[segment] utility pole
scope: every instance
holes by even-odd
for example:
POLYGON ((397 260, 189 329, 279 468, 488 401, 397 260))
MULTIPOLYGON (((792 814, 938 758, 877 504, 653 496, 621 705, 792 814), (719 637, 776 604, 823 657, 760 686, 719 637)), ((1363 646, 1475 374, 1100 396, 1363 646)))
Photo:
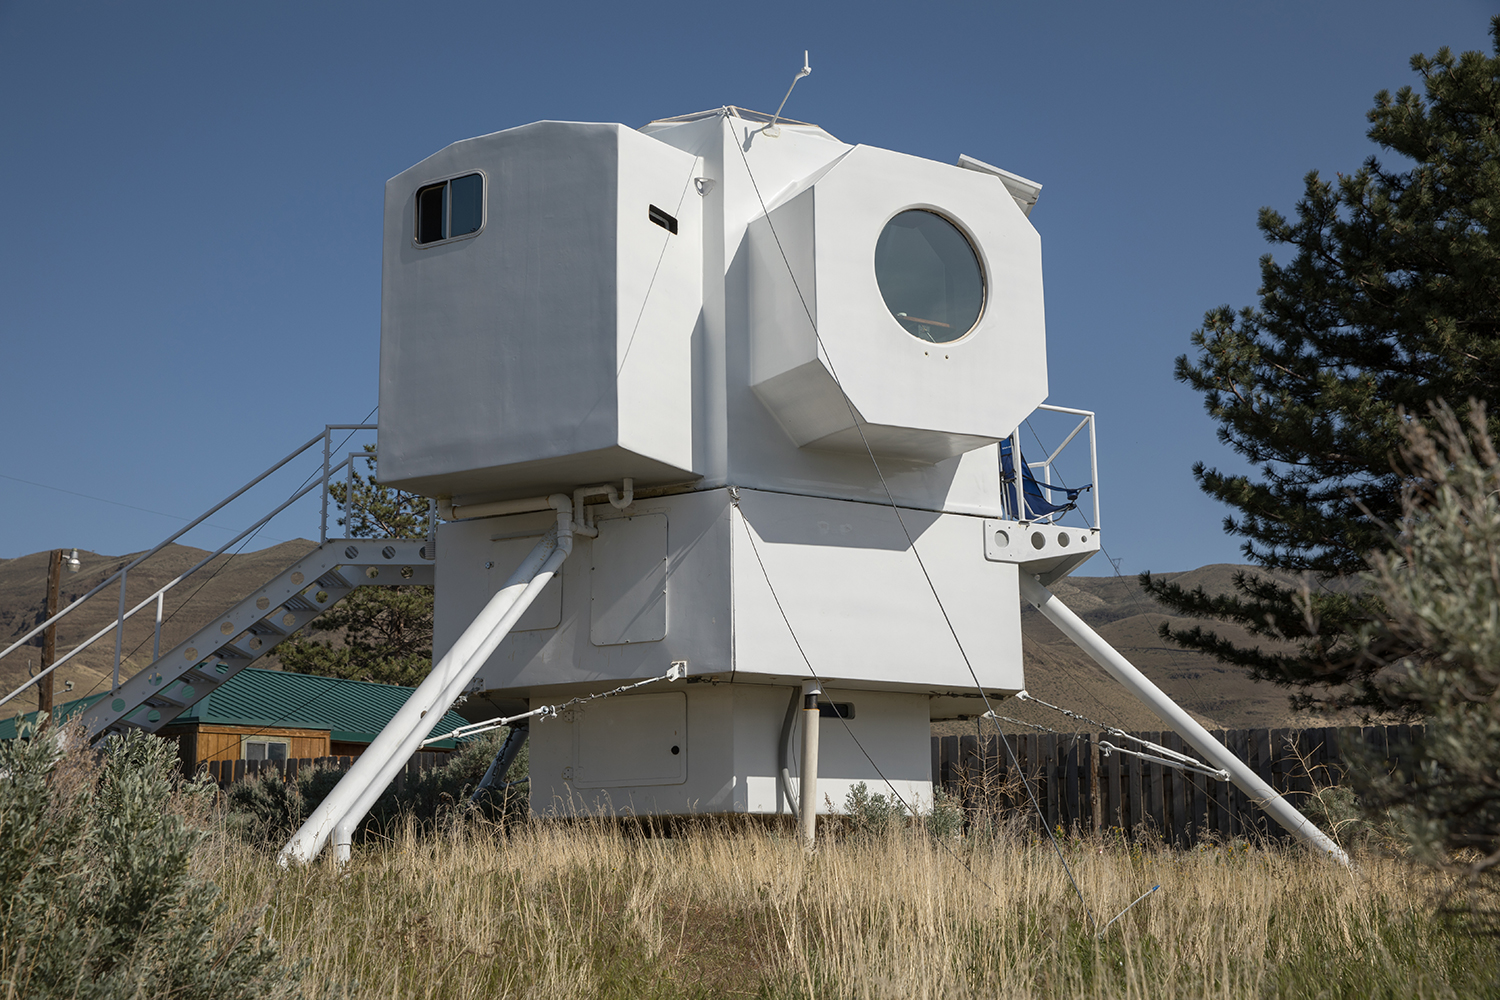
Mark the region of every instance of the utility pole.
MULTIPOLYGON (((47 596, 43 620, 50 619, 58 612, 60 601, 60 581, 64 557, 63 549, 51 550, 49 558, 47 596)), ((39 682, 39 710, 42 714, 39 721, 43 725, 48 724, 54 705, 54 674, 46 673, 39 682)), ((40 668, 44 671, 56 661, 56 623, 44 629, 40 668)))

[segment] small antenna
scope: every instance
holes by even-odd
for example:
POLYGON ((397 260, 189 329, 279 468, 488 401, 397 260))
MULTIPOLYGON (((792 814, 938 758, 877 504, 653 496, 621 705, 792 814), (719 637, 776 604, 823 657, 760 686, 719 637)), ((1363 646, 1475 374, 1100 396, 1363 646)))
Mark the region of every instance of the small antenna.
POLYGON ((808 51, 804 50, 804 66, 798 71, 771 122, 764 126, 760 131, 769 137, 774 138, 780 135, 777 125, 781 112, 797 82, 811 73, 808 51))

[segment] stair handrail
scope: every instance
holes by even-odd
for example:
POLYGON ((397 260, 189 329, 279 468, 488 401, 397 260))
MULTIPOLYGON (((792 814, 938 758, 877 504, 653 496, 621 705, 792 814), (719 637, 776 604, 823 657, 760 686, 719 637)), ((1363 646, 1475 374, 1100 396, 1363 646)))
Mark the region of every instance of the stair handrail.
POLYGON ((349 459, 330 467, 331 435, 334 430, 378 430, 378 424, 329 424, 319 433, 180 529, 106 578, 90 590, 38 625, 0 652, 2 659, 82 605, 117 580, 121 581, 119 610, 113 622, 0 700, 0 705, 4 705, 99 639, 118 627, 112 690, 119 689, 120 645, 124 622, 235 544, 261 527, 313 489, 321 486, 323 493, 320 544, 327 541, 327 506, 329 477, 349 463, 349 459), (125 611, 125 588, 128 572, 153 556, 317 444, 321 440, 324 444, 321 477, 300 488, 293 496, 187 571, 178 576, 129 611, 125 611))
MULTIPOLYGON (((36 681, 62 666, 72 658, 115 629, 148 605, 158 601, 178 584, 224 553, 227 549, 264 525, 291 505, 312 491, 320 483, 314 482, 304 487, 286 501, 236 536, 188 570, 180 574, 147 597, 123 615, 114 620, 49 666, 28 679, 24 684, 0 699, 0 707, 9 702, 33 685, 36 681)), ((159 648, 154 650, 151 663, 143 669, 148 669, 160 660, 159 648)), ((345 463, 341 463, 330 470, 330 474, 339 471, 345 463)), ((117 674, 113 686, 118 689, 119 683, 117 674)))

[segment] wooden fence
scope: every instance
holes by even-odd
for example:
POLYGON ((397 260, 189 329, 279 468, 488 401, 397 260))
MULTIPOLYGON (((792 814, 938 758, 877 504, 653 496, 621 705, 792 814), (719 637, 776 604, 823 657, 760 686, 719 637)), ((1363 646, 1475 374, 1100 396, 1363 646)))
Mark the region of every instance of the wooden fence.
MULTIPOLYGON (((1262 838, 1281 839, 1290 836, 1233 784, 1120 754, 1102 755, 1100 741, 1132 745, 1106 734, 1009 734, 1009 753, 996 734, 932 738, 933 783, 962 805, 969 825, 998 820, 1036 821, 1036 810, 1019 778, 1024 774, 1049 828, 1083 832, 1115 831, 1133 840, 1146 835, 1183 848, 1208 839, 1262 838)), ((1212 734, 1270 785, 1301 809, 1315 789, 1340 784, 1347 776, 1346 753, 1361 743, 1370 757, 1393 769, 1412 763, 1401 759, 1422 735, 1421 726, 1224 730, 1212 734)), ((1197 756, 1174 732, 1132 733, 1173 750, 1197 756)))
MULTIPOLYGON (((202 767, 211 779, 218 783, 221 789, 269 770, 278 771, 283 780, 292 780, 300 770, 320 767, 345 772, 356 758, 351 756, 330 756, 317 758, 300 758, 283 761, 265 760, 216 760, 205 763, 202 767)), ((438 752, 417 752, 397 775, 392 784, 398 794, 404 791, 407 781, 419 777, 423 772, 447 765, 451 754, 438 752)))

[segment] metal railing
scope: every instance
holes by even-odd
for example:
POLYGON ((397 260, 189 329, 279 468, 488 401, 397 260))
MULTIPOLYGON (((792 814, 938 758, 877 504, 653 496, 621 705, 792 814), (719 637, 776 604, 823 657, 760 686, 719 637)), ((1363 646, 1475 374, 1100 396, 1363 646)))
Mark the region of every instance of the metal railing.
MULTIPOLYGON (((1093 516, 1088 525, 1096 531, 1101 527, 1095 412, 1086 410, 1043 404, 1036 408, 1040 411, 1078 416, 1082 418, 1079 422, 1055 449, 1042 460, 1025 462, 1025 466, 1042 486, 1050 488, 1067 485, 1053 482, 1056 462, 1065 449, 1087 428, 1089 455, 1089 483, 1076 489, 1091 492, 1093 516)), ((1014 483, 1006 481, 1002 465, 1002 496, 1007 516, 1016 521, 1050 523, 1058 519, 1067 511, 1035 514, 1027 498, 1023 476, 1020 471, 1022 459, 1021 434, 1019 425, 1009 439, 1013 466, 1016 470, 1013 476, 1014 483), (1009 490, 1013 485, 1016 510, 1012 508, 1012 496, 1009 490)))
POLYGON ((114 620, 1 699, 0 705, 6 704, 110 633, 115 635, 111 692, 119 691, 123 643, 124 623, 153 602, 156 606, 152 658, 152 665, 160 658, 160 643, 165 595, 230 548, 255 532, 313 490, 322 488, 319 544, 327 542, 329 478, 354 462, 354 458, 365 453, 353 453, 336 465, 330 465, 333 431, 377 430, 377 425, 359 424, 355 425, 326 425, 322 431, 146 552, 130 561, 86 593, 38 625, 0 652, 1 660, 117 582, 119 589, 117 613, 114 620), (130 572, 322 441, 323 445, 321 476, 300 487, 286 500, 186 571, 178 575, 127 611, 126 589, 130 572))

